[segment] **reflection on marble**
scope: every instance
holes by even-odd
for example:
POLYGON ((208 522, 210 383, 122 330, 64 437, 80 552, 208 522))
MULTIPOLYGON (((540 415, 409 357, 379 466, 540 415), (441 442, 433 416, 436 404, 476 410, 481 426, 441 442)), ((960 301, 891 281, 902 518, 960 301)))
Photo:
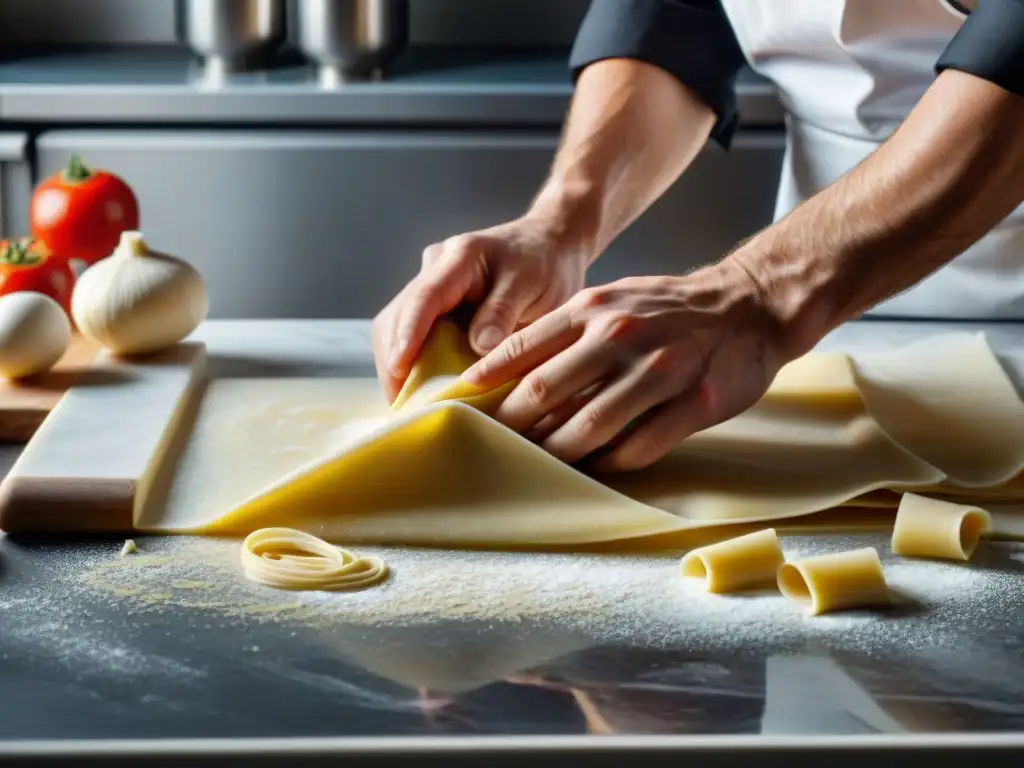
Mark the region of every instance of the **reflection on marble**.
MULTIPOLYGON (((0 535, 0 739, 353 735, 750 734, 792 735, 1024 730, 1024 547, 1002 546, 960 571, 954 566, 913 571, 890 562, 893 585, 906 586, 915 602, 887 617, 859 616, 805 620, 769 597, 699 604, 673 580, 663 599, 643 594, 649 579, 675 579, 674 560, 650 560, 629 581, 613 569, 567 568, 556 586, 532 597, 568 601, 533 613, 524 609, 532 583, 500 613, 457 602, 459 594, 480 595, 452 579, 445 588, 456 602, 437 603, 452 615, 424 615, 406 593, 407 616, 367 603, 374 595, 338 601, 281 598, 245 582, 237 573, 237 544, 138 539, 145 559, 119 560, 120 540, 13 541, 0 535), (172 568, 188 550, 209 566, 196 576, 172 568), (596 578, 574 593, 571 580, 594 571, 596 578), (138 569, 148 561, 158 573, 145 584, 138 569), (217 591, 221 579, 236 592, 217 591)), ((372 375, 368 323, 210 322, 196 336, 207 343, 214 370, 219 376, 372 375)), ((868 350, 961 326, 874 323, 842 327, 823 346, 868 350)), ((1016 327, 992 327, 990 341, 1012 362, 1022 351, 1016 327)), ((487 566, 467 565, 466 577, 511 573, 517 562, 490 552, 487 566)), ((395 554, 397 580, 414 563, 395 554)))
POLYGON ((0 739, 98 737, 195 737, 432 735, 676 735, 729 734, 809 735, 1024 730, 1024 636, 1018 611, 996 612, 965 627, 947 612, 896 617, 851 617, 824 629, 820 619, 796 619, 793 632, 779 633, 767 618, 764 643, 730 644, 726 635, 747 619, 742 611, 731 625, 718 618, 720 645, 681 631, 677 638, 646 636, 623 627, 616 640, 598 617, 583 624, 569 614, 486 616, 469 606, 464 616, 366 620, 359 615, 374 597, 326 596, 305 602, 247 583, 237 572, 237 543, 139 537, 141 556, 152 558, 155 578, 142 578, 142 559, 118 558, 120 540, 22 541, 0 538, 0 691, 0 739), (199 548, 212 568, 186 579, 172 568, 175 558, 199 548), (251 603, 236 603, 213 583, 217 577, 251 592, 251 603), (104 569, 121 573, 122 579, 99 580, 104 569))

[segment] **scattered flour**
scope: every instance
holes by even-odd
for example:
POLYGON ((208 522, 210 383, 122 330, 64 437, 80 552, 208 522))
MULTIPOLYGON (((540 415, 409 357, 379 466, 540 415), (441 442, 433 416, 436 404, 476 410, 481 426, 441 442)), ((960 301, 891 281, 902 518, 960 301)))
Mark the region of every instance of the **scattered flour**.
POLYGON ((127 680, 162 676, 179 680, 197 679, 205 675, 205 670, 177 657, 172 651, 163 654, 140 649, 133 605, 121 604, 127 615, 113 615, 111 599, 99 600, 84 587, 83 575, 100 560, 129 563, 144 555, 122 558, 119 543, 99 547, 90 543, 74 548, 63 546, 33 553, 30 561, 12 557, 8 548, 0 562, 0 614, 4 619, 2 627, 3 653, 0 663, 18 669, 29 658, 33 659, 33 669, 44 669, 49 665, 62 668, 61 680, 70 671, 72 681, 85 683, 97 675, 114 674, 127 680))
POLYGON ((101 559, 83 557, 77 567, 63 567, 63 601, 72 604, 102 603, 135 616, 183 610, 212 622, 239 624, 290 623, 328 629, 349 626, 417 626, 458 621, 542 625, 592 637, 595 642, 775 652, 812 642, 871 653, 893 646, 916 648, 963 643, 964 635, 1024 611, 1024 549, 1010 544, 989 544, 979 549, 975 562, 967 565, 899 559, 889 555, 884 536, 786 537, 783 542, 789 558, 872 545, 879 549, 897 604, 883 612, 852 612, 811 618, 776 593, 723 596, 705 594, 699 582, 678 577, 678 555, 629 556, 463 552, 367 547, 356 551, 381 555, 393 573, 382 586, 355 593, 284 592, 246 582, 238 562, 239 542, 176 537, 146 539, 146 554, 120 559, 114 551, 101 559))

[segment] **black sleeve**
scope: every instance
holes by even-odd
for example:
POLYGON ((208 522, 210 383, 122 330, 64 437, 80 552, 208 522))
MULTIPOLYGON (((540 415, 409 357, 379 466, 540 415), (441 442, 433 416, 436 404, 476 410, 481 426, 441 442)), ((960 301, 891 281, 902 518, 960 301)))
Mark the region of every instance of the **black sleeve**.
POLYGON ((1010 92, 1024 97, 1024 0, 979 0, 975 9, 968 17, 937 61, 936 72, 952 69, 962 71, 989 81, 1010 92))
POLYGON ((574 82, 587 65, 607 58, 627 58, 640 60, 664 69, 692 90, 711 108, 718 119, 710 135, 724 147, 728 146, 738 118, 736 105, 735 78, 746 61, 724 10, 718 0, 592 0, 576 39, 570 59, 570 66, 574 82))

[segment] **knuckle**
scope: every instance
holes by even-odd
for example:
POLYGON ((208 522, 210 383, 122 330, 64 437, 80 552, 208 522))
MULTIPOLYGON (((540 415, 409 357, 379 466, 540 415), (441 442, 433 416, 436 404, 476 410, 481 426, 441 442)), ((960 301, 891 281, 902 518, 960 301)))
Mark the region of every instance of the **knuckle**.
POLYGON ((428 246, 422 251, 421 262, 424 267, 428 267, 434 265, 439 260, 443 253, 443 245, 434 243, 428 246))
POLYGON ((627 342, 636 337, 641 325, 640 318, 625 312, 605 313, 597 324, 600 336, 609 342, 627 342))
POLYGON ((627 276, 612 283, 610 287, 618 291, 629 292, 641 288, 647 287, 650 278, 638 276, 627 276))
POLYGON ((542 408, 547 405, 550 395, 550 388, 549 384, 542 376, 535 374, 531 374, 524 379, 524 394, 529 405, 535 408, 542 408))
POLYGON ((521 357, 525 350, 525 345, 521 333, 515 333, 505 339, 495 351, 503 364, 508 364, 512 363, 521 357))
POLYGON ((601 434, 604 429, 606 421, 604 412, 599 408, 593 405, 589 405, 579 412, 578 417, 578 429, 579 433, 582 437, 587 438, 601 434))
POLYGON ((607 290, 603 288, 585 288, 578 293, 576 297, 576 303, 579 309, 586 311, 599 309, 607 305, 609 299, 607 290))
POLYGON ((654 433, 637 436, 622 452, 617 455, 615 460, 618 468, 627 471, 642 469, 663 456, 670 450, 671 446, 661 435, 654 433))
POLYGON ((645 362, 645 373, 659 381, 669 381, 676 385, 681 386, 687 383, 690 379, 692 374, 691 365, 684 355, 669 347, 663 347, 652 351, 645 362))
POLYGON ((508 352, 511 357, 518 358, 524 355, 527 350, 527 337, 523 332, 512 335, 508 340, 508 352))
POLYGON ((493 298, 488 302, 487 313, 492 320, 505 321, 514 319, 515 309, 511 301, 505 298, 493 298))
POLYGON ((672 353, 671 349, 665 348, 659 348, 650 354, 647 361, 647 369, 652 372, 662 374, 671 373, 678 365, 678 356, 672 353))
POLYGON ((456 258, 463 258, 471 255, 473 251, 479 247, 479 238, 471 234, 461 234, 449 238, 443 243, 445 252, 456 258))
POLYGON ((626 452, 616 452, 607 459, 606 464, 612 471, 623 472, 629 472, 638 470, 643 468, 647 465, 639 460, 635 452, 626 452))

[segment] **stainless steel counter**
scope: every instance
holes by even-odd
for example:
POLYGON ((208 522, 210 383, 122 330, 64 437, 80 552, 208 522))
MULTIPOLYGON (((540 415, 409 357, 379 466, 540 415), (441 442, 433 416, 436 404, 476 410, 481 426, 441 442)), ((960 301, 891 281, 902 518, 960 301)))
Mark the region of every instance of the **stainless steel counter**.
MULTIPOLYGON (((941 757, 1019 765, 1024 734, 1024 547, 989 543, 969 566, 901 561, 885 555, 887 577, 904 598, 892 612, 805 619, 777 596, 712 598, 687 588, 676 576, 677 552, 620 557, 381 550, 395 568, 388 586, 356 595, 296 595, 254 587, 238 575, 236 543, 176 537, 139 537, 140 555, 119 559, 120 539, 26 541, 0 537, 0 761, 31 757, 57 764, 205 764, 374 765, 514 765, 572 761, 572 765, 678 764, 681 757, 706 764, 807 765, 852 753, 877 765, 923 764, 941 757)), ((371 375, 366 322, 211 322, 201 329, 217 376, 371 375), (254 339, 274 356, 255 355, 254 339)), ((984 330, 1014 375, 1024 369, 1024 345, 1020 325, 971 326, 871 321, 843 326, 821 346, 851 350, 898 345, 942 329, 984 330)), ((785 546, 813 552, 870 543, 888 552, 884 534, 787 538, 785 546)))
MULTIPOLYGON (((234 76, 218 86, 203 80, 198 63, 182 48, 152 46, 53 53, 37 50, 0 53, 0 236, 24 235, 32 184, 65 166, 72 154, 122 175, 138 194, 146 237, 189 259, 204 273, 216 318, 370 317, 412 276, 424 247, 458 233, 488 227, 523 213, 549 169, 571 94, 566 50, 414 48, 396 62, 384 81, 322 90, 313 68, 285 54, 265 73, 234 76), (314 270, 296 270, 286 254, 319 254, 314 270)), ((747 71, 738 84, 743 123, 728 153, 711 144, 682 179, 614 244, 590 272, 591 280, 604 282, 629 275, 678 273, 715 259, 770 222, 785 142, 781 107, 770 85, 747 71)))
MULTIPOLYGON (((455 48, 413 48, 397 61, 383 82, 349 85, 337 90, 323 90, 318 84, 314 68, 286 57, 266 72, 236 76, 221 84, 210 84, 187 50, 151 46, 49 54, 35 51, 0 62, 0 120, 55 123, 188 123, 221 124, 257 122, 269 125, 372 124, 547 127, 561 125, 571 94, 565 51, 463 50, 455 48)), ((741 76, 738 86, 741 115, 746 126, 781 125, 783 112, 770 84, 748 71, 741 76)))

